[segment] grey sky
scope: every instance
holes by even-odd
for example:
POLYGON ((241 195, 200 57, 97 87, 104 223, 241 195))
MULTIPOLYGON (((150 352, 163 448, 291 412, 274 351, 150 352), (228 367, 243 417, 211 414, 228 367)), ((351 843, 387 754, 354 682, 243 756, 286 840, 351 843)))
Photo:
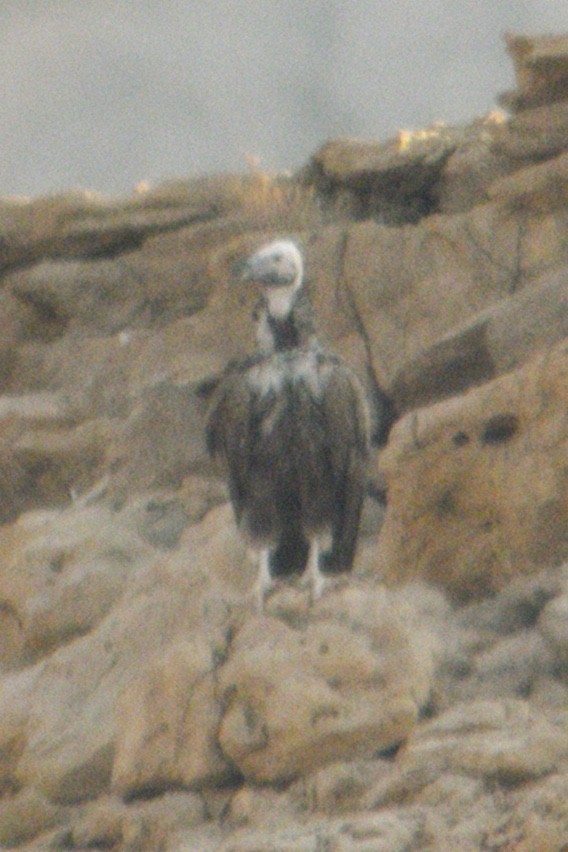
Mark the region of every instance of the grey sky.
POLYGON ((257 157, 265 169, 295 169, 327 138, 349 135, 386 139, 400 128, 421 127, 435 120, 463 123, 494 108, 496 94, 513 86, 513 72, 501 38, 505 31, 534 33, 568 32, 568 0, 302 0, 80 0, 2 0, 0 7, 0 194, 37 194, 78 186, 112 193, 129 191, 139 181, 246 168, 246 155, 257 157))

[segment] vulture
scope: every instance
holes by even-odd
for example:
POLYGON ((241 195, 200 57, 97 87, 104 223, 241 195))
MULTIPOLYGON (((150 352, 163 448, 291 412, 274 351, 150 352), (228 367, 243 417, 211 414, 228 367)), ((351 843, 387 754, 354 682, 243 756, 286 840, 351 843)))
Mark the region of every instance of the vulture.
POLYGON ((206 428, 207 450, 223 464, 237 526, 258 559, 258 577, 255 588, 258 610, 263 610, 265 597, 276 579, 302 575, 310 586, 313 601, 321 595, 325 575, 349 571, 353 563, 362 504, 365 495, 369 452, 369 414, 364 392, 356 376, 341 359, 323 347, 316 336, 312 307, 303 285, 303 258, 296 244, 290 240, 277 240, 261 248, 245 263, 243 281, 260 286, 261 294, 254 314, 257 330, 257 350, 247 359, 228 365, 212 401, 206 428))

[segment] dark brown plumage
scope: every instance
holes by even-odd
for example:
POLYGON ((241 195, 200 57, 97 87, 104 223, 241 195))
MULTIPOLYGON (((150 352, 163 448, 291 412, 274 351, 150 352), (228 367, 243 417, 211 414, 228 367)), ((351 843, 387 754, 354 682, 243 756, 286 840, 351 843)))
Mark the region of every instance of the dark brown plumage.
POLYGON ((243 362, 229 366, 213 401, 207 427, 207 445, 210 453, 224 464, 236 521, 245 538, 259 553, 260 572, 257 588, 260 607, 272 577, 304 572, 307 563, 314 596, 321 592, 320 565, 326 573, 350 570, 353 562, 360 514, 365 491, 369 441, 368 411, 362 387, 350 369, 336 356, 324 350, 316 339, 311 307, 301 287, 302 259, 293 243, 281 241, 264 248, 249 261, 249 277, 264 285, 264 295, 256 314, 260 350, 243 362), (278 257, 287 257, 296 273, 278 278, 274 268, 278 257), (331 538, 331 547, 319 556, 325 538, 331 538))

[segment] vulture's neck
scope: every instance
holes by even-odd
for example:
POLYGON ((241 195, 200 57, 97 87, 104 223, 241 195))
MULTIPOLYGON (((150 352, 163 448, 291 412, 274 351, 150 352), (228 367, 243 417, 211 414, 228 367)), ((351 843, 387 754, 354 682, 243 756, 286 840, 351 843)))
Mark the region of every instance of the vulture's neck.
POLYGON ((257 340, 261 349, 266 352, 282 352, 306 346, 315 341, 315 328, 312 317, 311 305, 301 289, 286 294, 282 293, 283 287, 279 291, 273 290, 266 292, 263 301, 263 305, 258 318, 257 340))

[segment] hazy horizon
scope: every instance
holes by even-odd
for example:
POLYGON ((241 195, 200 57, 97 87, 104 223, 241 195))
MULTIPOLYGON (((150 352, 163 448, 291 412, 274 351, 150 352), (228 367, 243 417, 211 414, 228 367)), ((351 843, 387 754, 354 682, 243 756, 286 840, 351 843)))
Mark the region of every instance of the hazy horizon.
POLYGON ((137 0, 88 0, 80 4, 67 0, 5 0, 0 9, 3 85, 0 94, 1 130, 0 195, 44 193, 79 187, 117 194, 130 191, 137 183, 223 171, 244 171, 251 156, 266 170, 298 169, 329 137, 356 136, 385 139, 401 128, 423 127, 437 120, 463 124, 495 108, 497 94, 514 87, 513 69, 503 41, 504 32, 536 34, 568 32, 567 0, 498 0, 491 6, 468 2, 384 0, 380 5, 370 0, 300 2, 296 0, 246 0, 234 6, 202 0, 137 0))

